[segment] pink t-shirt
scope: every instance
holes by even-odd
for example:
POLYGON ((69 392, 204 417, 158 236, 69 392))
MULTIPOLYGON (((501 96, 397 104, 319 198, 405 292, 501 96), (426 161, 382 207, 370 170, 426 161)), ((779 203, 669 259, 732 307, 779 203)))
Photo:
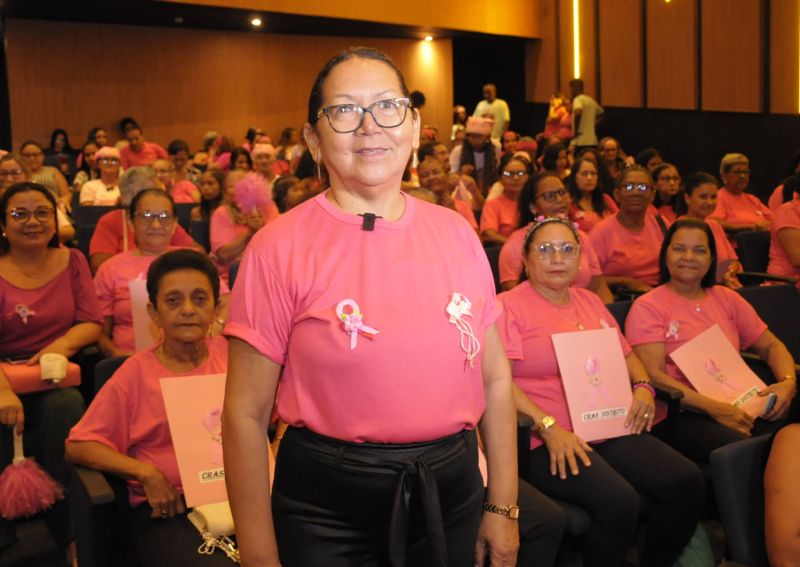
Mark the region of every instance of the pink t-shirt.
POLYGON ((175 183, 172 189, 171 194, 175 203, 196 203, 200 201, 195 197, 200 194, 197 188, 190 180, 182 180, 175 183))
POLYGON ((771 219, 772 213, 769 208, 762 203, 756 196, 748 193, 743 193, 739 195, 734 195, 723 186, 718 192, 717 203, 715 209, 710 216, 711 218, 734 224, 752 224, 771 219))
POLYGON ((168 159, 168 155, 165 149, 156 143, 144 142, 142 149, 136 153, 129 144, 120 149, 120 160, 121 166, 125 169, 136 166, 148 166, 159 159, 168 159))
POLYGON ((21 289, 9 282, 0 273, 0 356, 11 356, 34 354, 64 334, 77 323, 88 322, 101 324, 102 320, 98 303, 92 284, 91 274, 87 261, 81 252, 76 249, 69 249, 69 260, 66 268, 41 287, 33 289, 21 289))
MULTIPOLYGON (((124 209, 112 210, 100 218, 95 228, 90 244, 90 256, 100 253, 113 254, 135 249, 135 235, 126 220, 127 216, 124 209), (123 225, 127 233, 127 242, 123 236, 123 225)), ((177 247, 189 247, 196 246, 195 242, 181 226, 177 225, 170 244, 177 247)))
POLYGON ((469 203, 459 199, 454 199, 454 205, 457 212, 466 219, 472 228, 477 231, 479 227, 473 211, 469 203))
MULTIPOLYGON (((782 230, 787 229, 791 229, 800 230, 800 200, 794 200, 783 204, 778 208, 774 215, 774 221, 771 227, 771 239, 770 243, 768 273, 777 275, 795 277, 800 277, 800 269, 791 263, 778 237, 778 233, 782 230)), ((800 279, 797 284, 800 285, 800 279)))
MULTIPOLYGON (((671 360, 669 354, 716 323, 737 350, 743 350, 752 346, 767 329, 766 324, 760 319, 751 305, 737 293, 723 286, 716 285, 706 289, 707 297, 701 301, 687 299, 677 294, 667 285, 662 285, 634 300, 625 324, 626 336, 632 346, 653 343, 663 343, 666 350, 666 370, 669 375, 690 387, 690 383, 671 360)), ((664 406, 660 401, 656 417, 659 421, 666 415, 664 406)))
POLYGON ((461 316, 482 346, 485 333, 497 316, 493 279, 486 255, 474 231, 457 212, 404 195, 406 211, 395 223, 377 218, 373 232, 362 230, 363 217, 343 212, 328 200, 326 191, 287 212, 254 235, 244 255, 231 302, 226 334, 246 341, 268 358, 284 366, 277 406, 282 420, 337 439, 359 442, 410 443, 437 439, 476 425, 485 408, 480 353, 470 366, 464 349, 470 342, 445 311, 455 292, 471 301, 470 315, 461 316), (345 299, 354 302, 363 317, 363 332, 350 336, 336 310, 345 299))
POLYGON ((486 202, 481 213, 480 226, 481 233, 489 229, 494 229, 502 235, 508 237, 519 226, 519 213, 517 201, 512 200, 503 195, 486 202))
POLYGON ((572 114, 566 107, 562 106, 556 109, 556 117, 552 119, 548 117, 545 123, 544 138, 546 139, 556 135, 566 144, 572 137, 572 114))
MULTIPOLYGON (((499 258, 499 268, 500 284, 513 281, 518 283, 522 268, 523 242, 529 227, 524 227, 513 232, 502 246, 499 258)), ((591 278, 602 274, 599 262, 587 235, 579 230, 579 242, 581 246, 581 254, 579 270, 571 286, 585 288, 589 285, 591 278)))
MULTIPOLYGON (((548 415, 552 415, 560 427, 573 431, 568 406, 551 337, 554 333, 578 331, 578 322, 586 330, 614 327, 619 331, 617 323, 597 295, 587 290, 573 287, 569 289, 569 303, 564 306, 555 305, 543 297, 529 283, 524 283, 511 290, 500 294, 497 298, 503 309, 497 325, 507 355, 511 362, 513 379, 528 397, 548 415)), ((631 349, 624 337, 619 333, 623 352, 626 357, 630 354, 631 349)), ((537 436, 531 436, 531 449, 542 445, 541 439, 537 436)))
POLYGON ((674 210, 671 205, 663 205, 654 210, 659 214, 664 221, 667 227, 671 226, 672 222, 673 224, 677 218, 677 216, 674 210))
POLYGON ((660 279, 659 256, 664 234, 654 215, 646 214, 644 228, 637 232, 623 227, 615 216, 603 219, 590 234, 590 241, 596 253, 604 275, 609 276, 622 276, 638 279, 652 286, 658 285, 660 279))
MULTIPOLYGON (((768 200, 768 207, 774 214, 780 206, 784 203, 783 198, 784 184, 779 184, 781 185, 777 186, 770 196, 768 200)), ((793 195, 793 200, 800 200, 800 195, 796 191, 793 195)))
POLYGON ((594 211, 586 211, 579 208, 574 202, 570 207, 569 217, 577 223, 580 230, 586 233, 590 233, 593 229, 602 219, 616 214, 619 210, 618 206, 609 195, 604 194, 603 199, 605 207, 603 211, 602 216, 598 213, 594 211))
MULTIPOLYGON (((212 260, 217 267, 222 281, 228 284, 231 264, 240 260, 241 256, 237 257, 234 261, 226 264, 219 260, 216 254, 221 247, 229 243, 241 235, 249 231, 247 225, 235 223, 228 205, 218 207, 213 213, 210 222, 210 239, 212 260)), ((261 213, 267 224, 279 216, 279 211, 274 201, 270 200, 266 209, 261 213)))
MULTIPOLYGON (((155 357, 155 347, 129 357, 100 390, 81 419, 71 430, 66 442, 98 442, 133 458, 156 466, 179 493, 183 493, 177 462, 160 386, 160 379, 165 378, 223 373, 227 372, 227 341, 221 337, 207 338, 208 357, 205 363, 190 372, 178 373, 168 369, 155 357)), ((128 480, 129 499, 131 506, 137 506, 147 501, 143 488, 137 481, 128 480)))

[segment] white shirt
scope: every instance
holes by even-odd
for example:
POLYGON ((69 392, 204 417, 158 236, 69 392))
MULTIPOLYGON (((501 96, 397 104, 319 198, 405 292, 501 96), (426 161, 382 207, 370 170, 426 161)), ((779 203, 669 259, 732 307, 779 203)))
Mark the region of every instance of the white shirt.
POLYGON ((596 119, 603 114, 604 110, 594 99, 584 94, 580 94, 572 100, 573 114, 572 124, 574 136, 570 145, 577 146, 590 146, 597 145, 598 141, 595 129, 596 119), (580 121, 579 125, 575 123, 576 110, 581 110, 580 121))
POLYGON ((494 123, 491 137, 494 139, 501 139, 503 132, 503 127, 506 122, 510 122, 510 111, 506 101, 496 98, 491 104, 485 100, 480 101, 474 111, 473 116, 478 117, 485 117, 493 119, 494 123))

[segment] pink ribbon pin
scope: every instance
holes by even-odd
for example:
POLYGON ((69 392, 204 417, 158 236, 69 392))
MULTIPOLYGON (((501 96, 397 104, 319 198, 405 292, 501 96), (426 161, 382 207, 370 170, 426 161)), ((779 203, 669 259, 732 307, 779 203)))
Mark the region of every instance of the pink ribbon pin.
POLYGON ((37 315, 34 311, 27 306, 22 304, 15 305, 15 311, 20 317, 23 323, 26 324, 28 323, 28 317, 32 315, 37 315))
POLYGON ((455 325, 460 333, 460 344, 461 348, 466 354, 465 366, 470 368, 474 367, 474 361, 478 354, 481 348, 480 343, 475 335, 471 326, 463 317, 472 317, 471 310, 471 303, 469 299, 461 293, 456 292, 452 294, 451 299, 446 308, 450 323, 455 325))
POLYGON ((592 386, 589 391, 589 407, 594 408, 598 408, 608 403, 608 399, 605 392, 602 379, 600 375, 600 368, 598 360, 594 356, 590 356, 586 361, 584 367, 585 372, 589 379, 589 382, 592 386))
POLYGON ((344 299, 337 304, 336 311, 338 318, 342 321, 344 330, 350 335, 350 350, 354 350, 357 345, 357 340, 359 333, 363 334, 366 338, 372 339, 371 335, 377 335, 379 331, 364 324, 363 319, 364 318, 357 303, 351 299, 344 299), (350 308, 350 312, 345 312, 346 307, 350 308))
POLYGON ((669 323, 668 329, 665 335, 665 339, 671 339, 678 340, 679 324, 676 320, 671 320, 669 323))

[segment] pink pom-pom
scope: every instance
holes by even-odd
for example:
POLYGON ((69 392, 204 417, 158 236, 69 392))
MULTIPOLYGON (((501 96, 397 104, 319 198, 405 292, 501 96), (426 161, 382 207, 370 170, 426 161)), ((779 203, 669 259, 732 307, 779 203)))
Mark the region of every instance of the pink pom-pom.
POLYGON ((0 515, 8 520, 31 516, 52 506, 56 501, 64 498, 63 488, 31 459, 24 459, 17 463, 8 465, 0 477, 0 515))
POLYGON ((234 200, 237 207, 243 214, 250 214, 262 210, 266 207, 270 200, 269 189, 266 183, 262 177, 255 173, 249 173, 234 185, 234 200))

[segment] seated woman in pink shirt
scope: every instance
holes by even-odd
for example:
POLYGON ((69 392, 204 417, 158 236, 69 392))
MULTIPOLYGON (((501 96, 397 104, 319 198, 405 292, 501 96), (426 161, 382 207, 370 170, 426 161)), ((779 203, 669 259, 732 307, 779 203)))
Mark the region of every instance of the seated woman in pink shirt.
POLYGON ((750 168, 748 158, 742 154, 733 153, 724 155, 721 161, 720 174, 724 185, 719 191, 716 208, 710 217, 722 225, 726 232, 730 236, 739 232, 751 230, 761 230, 766 231, 770 229, 772 214, 769 208, 765 205, 755 196, 746 192, 750 182, 750 168))
POLYGON ((655 215, 647 214, 654 197, 654 189, 651 174, 642 166, 631 166, 620 175, 614 193, 615 200, 620 204, 618 214, 606 218, 596 225, 590 235, 590 240, 597 255, 607 283, 612 290, 616 288, 626 288, 635 292, 646 292, 659 283, 658 257, 664 232, 655 215))
POLYGON ((218 315, 220 283, 215 267, 206 256, 192 250, 178 250, 160 256, 150 267, 147 274, 147 286, 150 303, 148 310, 164 336, 161 343, 128 359, 99 391, 84 415, 69 433, 66 450, 68 461, 127 478, 131 506, 130 527, 127 531, 138 564, 152 566, 194 565, 227 566, 232 563, 221 553, 198 557, 199 534, 187 518, 176 456, 171 438, 160 385, 162 379, 227 372, 227 341, 221 337, 208 338, 209 328, 218 315))
POLYGON ((417 170, 419 181, 421 187, 430 191, 434 194, 437 204, 452 209, 461 215, 477 233, 478 229, 478 225, 471 207, 466 201, 454 199, 450 196, 450 189, 444 167, 440 161, 434 157, 428 156, 425 160, 418 165, 417 170))
MULTIPOLYGON (((637 299, 630 310, 625 327, 628 340, 656 383, 679 389, 685 394, 681 405, 690 410, 679 413, 679 432, 676 449, 694 460, 707 462, 711 451, 726 444, 776 429, 779 421, 785 417, 796 391, 795 365, 785 346, 771 333, 750 304, 737 293, 723 286, 715 285, 716 249, 714 236, 708 224, 695 219, 679 219, 668 230, 660 255, 662 285, 637 299), (716 323, 737 350, 752 350, 764 359, 772 370, 776 382, 758 393, 762 398, 773 392, 777 397, 774 407, 760 419, 755 419, 734 404, 717 401, 697 392, 669 357, 672 352, 716 323)), ((663 408, 658 407, 657 421, 663 419, 663 408)))
POLYGON ((771 228, 771 237, 769 255, 768 273, 777 275, 797 278, 797 285, 800 286, 800 200, 793 200, 781 205, 774 214, 774 219, 771 228))
POLYGON ((695 530, 703 504, 704 480, 697 466, 648 433, 652 425, 655 411, 654 391, 644 367, 620 333, 620 346, 625 355, 633 396, 625 424, 631 430, 629 435, 589 444, 573 432, 561 374, 551 338, 551 334, 617 327, 616 321, 595 294, 571 284, 578 272, 582 250, 577 232, 568 220, 550 218, 533 224, 524 239, 523 259, 529 279, 513 289, 498 296, 503 312, 498 321, 498 328, 512 368, 516 409, 532 418, 536 427, 531 435, 527 481, 548 496, 572 503, 587 509, 592 519, 591 527, 583 539, 583 566, 619 565, 628 547, 633 543, 639 522, 640 499, 646 498, 654 506, 644 523, 645 541, 640 557, 641 565, 671 567, 695 530))
POLYGON ((564 182, 571 196, 570 216, 584 233, 589 233, 599 221, 618 212, 618 206, 606 192, 601 182, 597 163, 586 155, 582 155, 574 162, 571 172, 564 182))
POLYGON ((686 204, 687 212, 682 218, 692 218, 706 222, 709 226, 714 237, 717 255, 717 265, 715 281, 733 289, 738 289, 742 287, 736 275, 742 269, 737 254, 727 237, 722 227, 718 222, 708 219, 715 208, 719 189, 719 183, 713 175, 702 172, 691 174, 686 182, 684 198, 686 204))
POLYGON ((115 148, 106 146, 95 152, 94 158, 100 174, 99 178, 88 181, 82 186, 79 195, 80 206, 114 206, 118 204, 121 196, 119 184, 121 171, 120 162, 120 152, 115 148))
POLYGON ((667 226, 673 223, 678 217, 682 215, 686 207, 681 186, 681 177, 676 166, 668 163, 662 163, 652 168, 652 175, 654 180, 655 190, 655 194, 651 210, 655 213, 660 215, 665 222, 667 226))
POLYGON ((199 205, 191 210, 191 220, 210 220, 215 210, 222 204, 224 196, 226 184, 226 173, 221 170, 211 170, 203 173, 200 178, 199 183, 199 187, 201 198, 199 205))
POLYGON ((272 198, 272 189, 277 177, 274 166, 277 160, 276 156, 277 152, 275 148, 272 144, 264 143, 259 144, 255 144, 252 150, 251 155, 253 163, 253 171, 260 175, 264 180, 267 186, 268 195, 272 198))
MULTIPOLYGON (((144 189, 134 197, 130 206, 130 216, 136 244, 135 249, 115 255, 99 268, 94 280, 94 288, 99 300, 104 321, 99 346, 106 356, 130 355, 136 351, 129 281, 144 278, 150 265, 160 256, 177 248, 170 244, 177 224, 174 202, 169 194, 159 189, 144 189)), ((216 335, 221 331, 221 322, 216 322, 211 326, 216 335)), ((222 294, 228 293, 226 286, 222 294)))
MULTIPOLYGON (((85 258, 78 250, 60 247, 54 217, 57 206, 54 196, 40 184, 25 182, 11 185, 0 199, 0 359, 12 358, 34 365, 43 353, 57 353, 70 357, 97 340, 100 333, 100 311, 91 283, 91 275, 85 258)), ((77 388, 59 388, 17 396, 0 369, 0 424, 11 427, 24 434, 26 456, 33 457, 62 485, 66 485, 68 472, 64 458, 63 444, 69 430, 78 420, 84 409, 84 402, 77 388)), ((68 500, 62 500, 44 514, 48 529, 59 547, 65 549, 72 540, 68 500)), ((13 527, 0 519, 0 547, 14 544, 13 527)), ((4 448, 0 467, 9 464, 12 456, 4 448)))
POLYGON ((490 200, 485 203, 481 214, 480 229, 481 240, 486 244, 503 244, 510 235, 519 225, 519 215, 518 202, 520 194, 532 171, 531 163, 519 156, 514 156, 500 168, 500 180, 503 186, 503 194, 495 199, 490 200))
MULTIPOLYGON (((524 238, 532 223, 542 219, 551 217, 568 218, 568 213, 571 209, 571 199, 557 173, 553 172, 543 172, 530 179, 526 184, 519 199, 520 227, 511 234, 501 250, 499 258, 499 273, 501 286, 504 291, 512 289, 528 277, 523 270, 522 251, 524 238)), ((571 285, 588 289, 597 294, 604 303, 613 302, 613 297, 603 277, 598 259, 586 234, 578 229, 582 251, 578 273, 571 285)))
POLYGON ((195 185, 187 179, 181 180, 177 180, 175 176, 175 169, 173 163, 167 159, 158 159, 151 166, 155 172, 158 179, 164 189, 173 199, 175 203, 196 203, 200 201, 200 193, 195 185))
POLYGON ((268 195, 266 185, 260 176, 234 170, 227 174, 224 204, 218 207, 212 215, 210 225, 210 237, 212 258, 219 269, 222 281, 227 285, 230 265, 239 260, 245 248, 254 234, 266 224, 279 216, 279 212, 275 203, 268 195), (265 199, 263 204, 255 210, 241 211, 241 204, 237 203, 236 192, 247 185, 255 191, 257 187, 264 193, 265 199))

